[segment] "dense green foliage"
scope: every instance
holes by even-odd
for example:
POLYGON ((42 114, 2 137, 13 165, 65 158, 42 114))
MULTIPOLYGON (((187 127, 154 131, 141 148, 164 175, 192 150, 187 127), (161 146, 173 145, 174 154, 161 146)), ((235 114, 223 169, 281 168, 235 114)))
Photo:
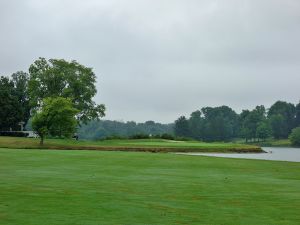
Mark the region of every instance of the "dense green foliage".
POLYGON ((241 114, 240 118, 241 130, 240 135, 246 139, 246 143, 248 140, 255 139, 253 140, 260 138, 262 139, 266 139, 271 133, 269 123, 266 118, 266 111, 264 106, 257 106, 254 110, 250 111, 248 110, 244 110, 241 114))
POLYGON ((292 145, 295 146, 300 146, 300 127, 296 127, 298 128, 294 128, 291 133, 289 137, 290 140, 292 145))
POLYGON ((230 108, 226 106, 219 107, 206 107, 201 109, 201 111, 198 110, 192 113, 189 119, 186 119, 183 115, 177 120, 175 122, 175 135, 183 137, 190 137, 198 140, 211 141, 227 141, 235 137, 238 132, 239 127, 238 124, 238 115, 230 108))
POLYGON ((77 125, 77 120, 76 122, 75 116, 78 111, 74 108, 72 103, 70 99, 67 99, 62 97, 58 97, 54 98, 49 97, 44 99, 38 112, 36 112, 32 120, 32 126, 33 130, 37 132, 41 139, 41 144, 43 144, 44 139, 49 133, 51 136, 66 137, 71 137, 75 133, 77 125))
POLYGON ((145 123, 137 124, 134 122, 121 123, 123 122, 107 121, 93 122, 79 129, 80 137, 86 139, 101 139, 112 136, 123 137, 129 137, 133 135, 140 134, 140 136, 155 135, 165 133, 172 135, 173 133, 178 137, 182 137, 205 141, 229 141, 238 138, 243 138, 247 141, 264 141, 269 138, 274 137, 277 139, 284 139, 289 135, 290 127, 295 127, 299 124, 300 116, 300 103, 296 106, 290 103, 278 101, 267 111, 264 106, 258 106, 251 110, 244 110, 239 114, 227 106, 215 107, 206 107, 191 113, 190 117, 181 116, 175 121, 174 125, 170 124, 165 125, 149 121, 145 123), (151 129, 148 123, 152 124, 151 129))
POLYGON ((258 106, 252 110, 243 110, 239 115, 227 106, 215 107, 206 107, 192 113, 189 119, 187 119, 183 116, 179 117, 175 122, 175 135, 185 137, 193 138, 198 140, 211 141, 228 141, 237 138, 245 138, 246 142, 251 141, 258 141, 263 140, 263 141, 272 136, 276 139, 282 139, 287 138, 293 128, 299 126, 300 118, 300 103, 296 106, 290 103, 278 101, 269 108, 267 111, 264 106, 258 106))
POLYGON ((151 135, 152 136, 161 135, 166 133, 171 134, 173 133, 173 124, 165 124, 157 123, 153 121, 148 121, 144 123, 137 123, 132 121, 130 122, 125 122, 105 120, 99 121, 92 121, 86 124, 84 124, 79 128, 78 133, 80 139, 90 139, 95 140, 100 139, 104 139, 108 137, 130 137, 138 134, 142 134, 147 136, 151 135))
POLYGON ((285 102, 281 101, 277 101, 274 105, 272 105, 268 112, 268 118, 270 119, 274 137, 277 139, 282 138, 287 138, 292 129, 296 126, 296 112, 295 105, 285 102))
POLYGON ((203 117, 203 140, 208 141, 227 141, 235 137, 238 132, 238 115, 230 108, 226 106, 223 106, 219 107, 214 107, 216 108, 210 107, 202 108, 203 117))
POLYGON ((18 72, 13 74, 11 78, 1 76, 0 79, 0 130, 4 131, 13 130, 21 130, 20 122, 24 122, 25 126, 29 118, 30 112, 29 102, 27 90, 28 78, 28 74, 22 72, 18 72))
POLYGON ((77 151, 48 151, 0 149, 0 168, 1 174, 0 191, 1 195, 0 208, 0 220, 3 225, 29 224, 34 225, 49 224, 53 225, 78 224, 92 225, 101 224, 109 225, 122 224, 164 224, 214 224, 231 225, 235 224, 252 225, 294 225, 299 224, 300 218, 299 210, 300 206, 300 164, 296 163, 255 160, 233 159, 165 154, 77 151))
POLYGON ((30 112, 34 112, 39 111, 45 98, 61 97, 70 99, 73 105, 77 110, 76 119, 80 122, 86 123, 87 122, 94 119, 98 119, 104 116, 105 109, 105 105, 96 105, 92 99, 95 95, 97 91, 95 85, 96 81, 96 77, 91 68, 86 67, 75 61, 68 62, 64 60, 54 59, 47 60, 43 58, 39 58, 29 67, 29 76, 27 73, 20 71, 12 74, 11 78, 0 76, 0 130, 6 131, 10 130, 20 130, 21 126, 19 125, 21 121, 25 126, 30 117, 30 112))
POLYGON ((21 118, 19 117, 20 113, 17 97, 14 94, 14 88, 13 84, 9 79, 5 77, 1 77, 0 82, 0 106, 1 104, 0 111, 0 124, 1 130, 9 130, 11 126, 12 127, 16 127, 17 123, 21 121, 21 118))
POLYGON ((295 124, 297 128, 299 126, 300 128, 300 102, 299 102, 296 107, 296 119, 295 124))
POLYGON ((265 121, 260 122, 256 130, 256 137, 259 139, 264 141, 272 135, 272 129, 268 121, 265 120, 265 121))
POLYGON ((144 123, 109 121, 96 121, 100 118, 104 116, 105 106, 101 104, 99 106, 92 100, 96 93, 96 77, 92 69, 84 66, 75 61, 68 62, 62 59, 53 59, 47 60, 43 58, 39 58, 29 67, 29 75, 24 72, 17 72, 12 75, 11 79, 4 77, 0 77, 0 130, 4 131, 13 130, 21 130, 20 122, 28 123, 31 111, 32 115, 42 107, 42 103, 45 98, 61 97, 70 99, 73 105, 77 110, 76 119, 80 125, 79 134, 80 138, 87 139, 100 139, 120 137, 124 138, 136 136, 140 138, 150 136, 159 137, 163 134, 169 136, 174 135, 180 138, 186 138, 204 141, 228 141, 238 138, 245 138, 246 142, 251 141, 258 141, 265 140, 270 137, 277 139, 286 139, 289 135, 292 129, 300 125, 300 102, 296 105, 282 101, 278 101, 267 110, 262 106, 258 106, 252 110, 243 110, 239 115, 228 106, 212 107, 206 107, 191 113, 190 117, 181 116, 176 120, 174 124, 163 124, 152 121, 148 121, 144 123))
POLYGON ((178 118, 175 122, 174 130, 175 134, 176 135, 180 137, 188 137, 189 135, 190 130, 189 129, 189 123, 185 116, 182 116, 178 118))
POLYGON ((22 71, 18 71, 18 72, 12 74, 11 79, 14 84, 15 90, 15 94, 18 100, 18 104, 20 105, 20 113, 21 121, 25 123, 23 124, 26 125, 30 117, 30 110, 31 110, 29 102, 29 96, 28 89, 29 75, 26 73, 22 71))
POLYGON ((96 105, 92 99, 95 95, 97 91, 95 85, 96 81, 96 77, 91 68, 86 67, 75 61, 68 62, 62 59, 51 59, 48 61, 43 58, 39 58, 29 68, 30 77, 29 84, 29 93, 31 106, 35 108, 40 106, 44 98, 51 97, 62 97, 71 99, 74 106, 78 111, 77 118, 80 121, 85 123, 93 119, 97 119, 103 116, 105 109, 104 105, 96 105))

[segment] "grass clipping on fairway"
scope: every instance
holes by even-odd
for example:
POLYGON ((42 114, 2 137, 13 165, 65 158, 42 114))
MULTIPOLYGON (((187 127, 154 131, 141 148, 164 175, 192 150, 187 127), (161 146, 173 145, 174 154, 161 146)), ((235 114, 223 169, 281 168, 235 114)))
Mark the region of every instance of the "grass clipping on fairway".
POLYGON ((39 145, 39 140, 37 139, 9 137, 0 137, 0 148, 34 149, 46 149, 69 150, 91 150, 114 151, 129 151, 152 152, 223 152, 221 153, 230 152, 237 152, 241 153, 248 152, 263 152, 261 148, 257 146, 240 144, 232 143, 209 143, 194 141, 186 141, 176 142, 167 140, 159 139, 124 140, 116 140, 94 141, 78 141, 70 139, 47 139, 43 146, 39 145))

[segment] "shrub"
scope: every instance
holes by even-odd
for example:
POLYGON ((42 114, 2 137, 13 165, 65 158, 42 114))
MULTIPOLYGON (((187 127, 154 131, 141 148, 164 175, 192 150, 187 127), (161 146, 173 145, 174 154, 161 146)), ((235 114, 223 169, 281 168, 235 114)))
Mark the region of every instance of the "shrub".
POLYGON ((296 127, 298 128, 293 129, 289 137, 290 140, 293 146, 300 146, 300 127, 296 127))
POLYGON ((126 137, 117 135, 110 135, 112 136, 108 136, 104 138, 98 140, 119 140, 128 139, 126 137))
POLYGON ((175 140, 178 141, 193 141, 194 139, 187 137, 176 137, 175 140))
POLYGON ((170 140, 174 140, 175 139, 174 136, 173 136, 170 134, 165 133, 161 135, 162 140, 163 139, 170 140))
POLYGON ((150 138, 149 135, 145 134, 136 134, 131 136, 130 135, 129 139, 149 139, 150 138))

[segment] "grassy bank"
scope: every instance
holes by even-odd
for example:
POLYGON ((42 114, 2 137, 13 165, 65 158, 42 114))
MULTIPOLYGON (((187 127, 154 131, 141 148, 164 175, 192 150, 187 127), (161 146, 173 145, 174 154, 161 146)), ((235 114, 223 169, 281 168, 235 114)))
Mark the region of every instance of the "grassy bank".
POLYGON ((264 147, 292 147, 291 143, 289 139, 279 139, 281 140, 269 139, 271 140, 267 140, 264 142, 263 142, 256 144, 264 147))
POLYGON ((235 139, 233 142, 235 143, 251 145, 265 147, 292 147, 292 145, 289 139, 275 139, 271 138, 269 139, 264 140, 266 141, 252 142, 245 142, 245 139, 235 139))
POLYGON ((56 225, 69 224, 77 225, 81 224, 90 225, 102 224, 106 225, 125 224, 201 224, 244 225, 261 224, 292 225, 300 223, 300 194, 300 163, 262 161, 256 160, 228 159, 209 157, 123 152, 77 151, 41 151, 29 150, 25 151, 10 149, 0 149, 0 224, 6 225, 25 224, 35 225, 46 224, 56 225))
MULTIPOLYGON (((233 143, 208 143, 193 141, 174 141, 159 139, 126 140, 117 140, 95 141, 78 141, 70 139, 47 139, 43 147, 41 147, 46 149, 81 150, 107 150, 130 151, 138 151, 161 152, 260 152, 262 151, 260 147, 249 145, 233 143)), ((0 137, 0 148, 12 148, 33 149, 37 149, 41 148, 38 139, 23 138, 7 137, 0 137)))

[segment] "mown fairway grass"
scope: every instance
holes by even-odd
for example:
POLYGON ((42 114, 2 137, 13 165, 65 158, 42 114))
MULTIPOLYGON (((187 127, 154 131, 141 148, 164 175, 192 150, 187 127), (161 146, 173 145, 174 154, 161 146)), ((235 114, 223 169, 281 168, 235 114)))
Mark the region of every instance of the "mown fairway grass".
MULTIPOLYGON (((43 147, 43 148, 48 149, 93 150, 108 150, 131 151, 138 151, 161 152, 262 152, 261 148, 256 146, 232 143, 208 143, 193 141, 174 141, 158 139, 127 140, 117 140, 95 141, 78 141, 70 139, 47 139, 43 147)), ((22 148, 31 149, 42 148, 39 144, 39 139, 22 138, 8 137, 0 137, 0 148, 22 148)))
POLYGON ((300 224, 300 163, 278 162, 240 159, 229 159, 209 157, 129 152, 87 151, 24 150, 6 149, 0 149, 0 225, 7 225, 88 225, 109 224, 113 225, 124 224, 132 225, 137 224, 172 224, 242 225, 293 225, 300 224))

